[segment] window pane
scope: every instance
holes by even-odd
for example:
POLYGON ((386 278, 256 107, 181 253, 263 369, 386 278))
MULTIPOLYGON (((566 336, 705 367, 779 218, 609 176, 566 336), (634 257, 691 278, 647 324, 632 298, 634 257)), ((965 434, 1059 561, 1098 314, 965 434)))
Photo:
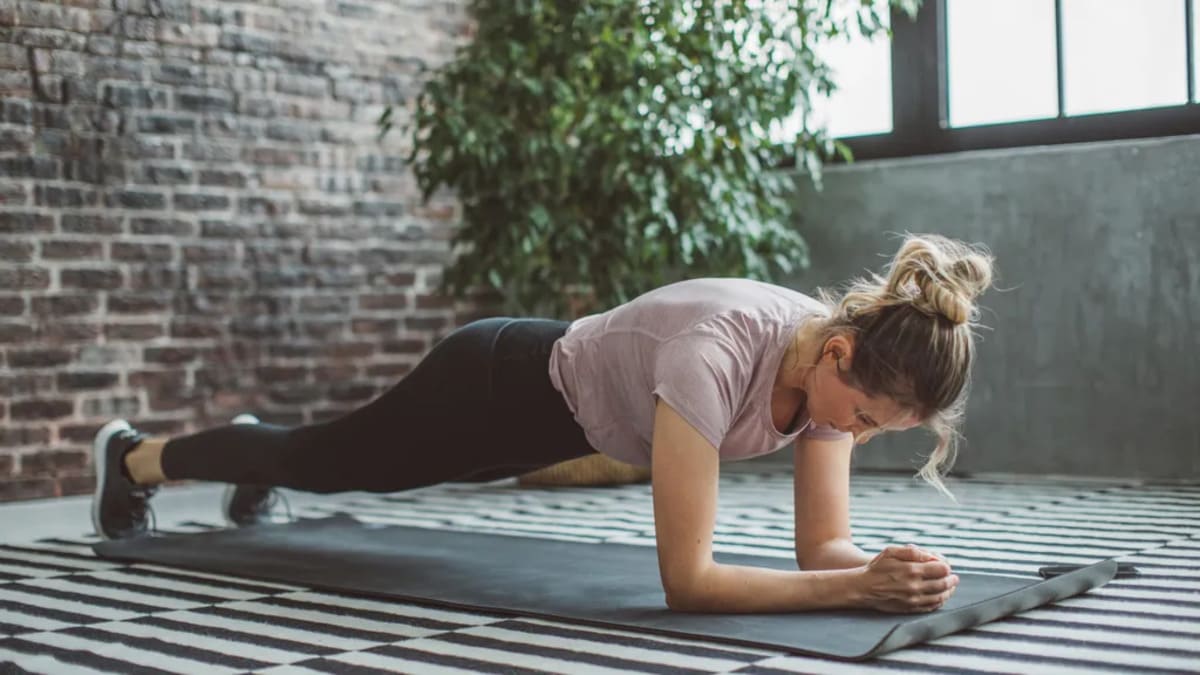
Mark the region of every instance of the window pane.
MULTIPOLYGON (((819 43, 814 48, 818 58, 832 70, 831 78, 837 87, 831 96, 820 95, 814 86, 809 93, 812 109, 809 115, 809 127, 813 129, 826 127, 831 136, 841 138, 852 136, 891 132, 892 127, 891 62, 891 38, 882 29, 870 40, 863 37, 855 22, 851 21, 851 32, 848 36, 819 43)), ((793 138, 800 127, 800 111, 772 133, 772 138, 793 138)), ((854 17, 855 3, 839 2, 832 6, 834 18, 841 20, 854 17)), ((890 18, 885 0, 875 0, 880 8, 885 28, 890 28, 890 18)))
POLYGON ((1193 102, 1200 102, 1200 3, 1194 3, 1193 14, 1193 47, 1192 51, 1193 59, 1193 72, 1194 76, 1193 97, 1193 102))
POLYGON ((949 122, 952 127, 1057 117, 1057 75, 1054 0, 946 0, 947 47, 949 94, 949 122))
MULTIPOLYGON (((849 38, 822 43, 815 50, 819 58, 825 61, 833 71, 831 77, 838 87, 830 96, 821 96, 814 90, 810 92, 813 102, 812 121, 815 126, 828 125, 829 133, 835 138, 888 132, 892 130, 891 57, 891 40, 885 32, 876 33, 873 39, 865 38, 855 29, 849 38)), ((885 11, 885 26, 890 27, 890 18, 885 11)))
POLYGON ((1063 0, 1064 90, 1066 114, 1072 115, 1182 104, 1186 102, 1185 10, 1183 0, 1140 0, 1136 3, 1118 3, 1111 0, 1063 0))

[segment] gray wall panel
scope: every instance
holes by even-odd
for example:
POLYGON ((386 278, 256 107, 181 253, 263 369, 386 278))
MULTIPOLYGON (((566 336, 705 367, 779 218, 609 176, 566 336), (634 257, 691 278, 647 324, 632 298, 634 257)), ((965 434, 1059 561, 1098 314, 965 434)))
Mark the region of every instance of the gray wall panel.
MULTIPOLYGON (((827 169, 823 193, 798 178, 799 227, 810 243, 813 267, 782 282, 806 292, 886 264, 900 244, 895 232, 934 232, 987 244, 997 257, 997 286, 984 295, 979 355, 958 466, 964 471, 982 471, 1180 478, 1200 475, 1200 135, 1175 138, 981 152, 903 160, 885 160, 827 169)), ((857 467, 909 469, 918 464, 917 451, 932 448, 929 435, 915 431, 878 438, 858 450, 857 467)))

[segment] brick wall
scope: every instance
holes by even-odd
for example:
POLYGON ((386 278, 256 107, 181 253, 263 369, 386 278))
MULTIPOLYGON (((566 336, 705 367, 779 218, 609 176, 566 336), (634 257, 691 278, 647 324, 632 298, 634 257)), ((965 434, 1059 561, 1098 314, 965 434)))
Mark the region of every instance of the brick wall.
POLYGON ((59 2, 0 0, 0 501, 90 492, 89 445, 96 428, 114 416, 126 417, 153 434, 182 434, 226 421, 238 411, 254 411, 268 421, 291 425, 324 419, 361 405, 396 382, 436 340, 478 310, 453 306, 435 293, 457 207, 446 197, 423 208, 403 159, 405 142, 398 132, 376 143, 374 122, 385 103, 410 104, 420 86, 419 65, 443 62, 470 32, 463 0, 66 0, 59 2))

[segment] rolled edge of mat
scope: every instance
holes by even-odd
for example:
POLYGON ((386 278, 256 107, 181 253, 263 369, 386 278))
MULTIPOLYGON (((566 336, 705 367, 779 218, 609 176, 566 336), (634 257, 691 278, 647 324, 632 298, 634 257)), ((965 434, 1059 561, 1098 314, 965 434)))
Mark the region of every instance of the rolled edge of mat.
POLYGON ((897 625, 871 650, 861 655, 846 657, 854 660, 866 660, 897 649, 945 636, 959 631, 1080 594, 1104 584, 1115 577, 1118 567, 1117 560, 1107 559, 1076 571, 1047 580, 1040 581, 1015 591, 942 614, 936 614, 897 625))

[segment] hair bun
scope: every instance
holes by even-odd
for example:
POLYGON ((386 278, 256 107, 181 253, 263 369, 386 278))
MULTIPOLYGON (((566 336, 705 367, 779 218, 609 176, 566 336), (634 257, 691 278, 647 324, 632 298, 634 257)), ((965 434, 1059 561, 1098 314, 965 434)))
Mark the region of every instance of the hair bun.
POLYGON ((993 257, 981 246, 973 246, 938 235, 916 235, 908 234, 891 264, 885 290, 896 302, 908 302, 927 314, 944 316, 956 325, 966 324, 975 318, 978 312, 974 301, 992 282, 993 257))

